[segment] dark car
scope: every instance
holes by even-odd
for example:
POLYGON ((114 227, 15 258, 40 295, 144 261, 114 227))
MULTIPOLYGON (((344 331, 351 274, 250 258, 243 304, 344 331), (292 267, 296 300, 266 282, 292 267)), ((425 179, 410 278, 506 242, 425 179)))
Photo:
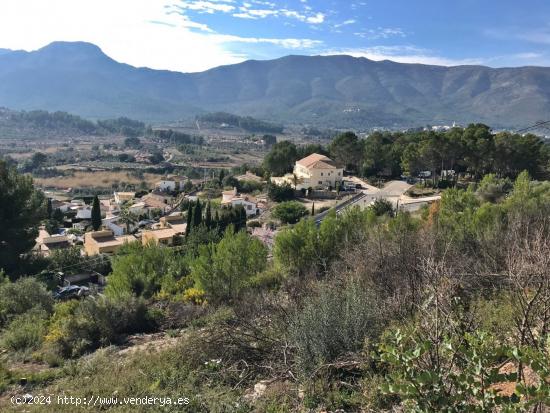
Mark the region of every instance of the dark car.
POLYGON ((86 296, 90 294, 90 291, 88 287, 81 286, 75 285, 69 285, 69 286, 61 288, 55 293, 54 298, 58 300, 78 299, 86 296))

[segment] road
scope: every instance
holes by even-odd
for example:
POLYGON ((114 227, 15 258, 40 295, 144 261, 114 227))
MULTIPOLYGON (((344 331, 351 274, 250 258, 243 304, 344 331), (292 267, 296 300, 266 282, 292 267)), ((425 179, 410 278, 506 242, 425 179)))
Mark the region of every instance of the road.
MULTIPOLYGON (((385 184, 383 188, 378 188, 369 184, 363 180, 357 177, 349 177, 348 180, 361 185, 362 189, 358 193, 348 200, 336 206, 336 213, 339 214, 345 209, 353 206, 357 206, 363 209, 368 207, 375 201, 379 199, 384 199, 392 203, 394 207, 404 211, 413 212, 428 204, 440 199, 440 195, 420 198, 412 198, 404 194, 413 186, 404 181, 391 181, 385 184)), ((322 221, 332 209, 315 216, 315 222, 318 226, 322 221)))

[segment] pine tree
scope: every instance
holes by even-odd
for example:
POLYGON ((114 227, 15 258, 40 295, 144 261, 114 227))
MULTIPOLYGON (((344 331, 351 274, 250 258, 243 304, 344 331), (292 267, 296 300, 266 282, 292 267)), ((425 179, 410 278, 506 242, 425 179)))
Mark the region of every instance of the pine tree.
POLYGON ((205 214, 205 224, 208 229, 210 229, 212 225, 211 205, 210 202, 210 201, 208 201, 205 214))
POLYGON ((100 203, 97 195, 95 195, 93 201, 91 215, 91 221, 94 231, 98 231, 101 226, 102 221, 101 218, 101 214, 100 203))

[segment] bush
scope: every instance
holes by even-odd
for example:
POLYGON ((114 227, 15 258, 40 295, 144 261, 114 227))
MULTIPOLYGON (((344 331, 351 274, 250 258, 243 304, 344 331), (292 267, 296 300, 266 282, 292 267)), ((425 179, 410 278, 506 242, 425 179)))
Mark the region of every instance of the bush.
POLYGON ((309 372, 319 365, 332 362, 349 352, 355 352, 363 349, 365 338, 376 338, 380 331, 382 317, 376 297, 354 280, 347 280, 341 285, 334 285, 326 284, 321 286, 317 294, 306 298, 304 305, 297 311, 291 324, 290 333, 292 343, 297 347, 297 356, 300 366, 305 372, 309 372))
POLYGON ((52 311, 54 302, 51 293, 47 291, 44 285, 38 281, 30 277, 28 278, 22 278, 12 283, 4 283, 0 285, 0 324, 5 325, 16 316, 22 314, 35 307, 49 313, 52 311))
POLYGON ((273 216, 281 221, 281 222, 289 224, 293 224, 297 223, 300 219, 308 214, 307 209, 300 203, 296 201, 287 201, 289 202, 284 202, 276 206, 273 210, 273 216))
POLYGON ((48 314, 43 310, 36 307, 23 314, 16 316, 4 331, 1 337, 1 341, 2 347, 15 351, 36 350, 41 346, 46 329, 46 323, 48 314))
POLYGON ((112 265, 113 271, 109 278, 106 294, 113 298, 128 297, 132 296, 150 298, 160 291, 164 287, 171 286, 186 275, 187 267, 184 258, 173 250, 152 244, 144 246, 139 243, 133 243, 124 246, 113 258, 112 265))
POLYGON ((46 338, 46 342, 49 346, 48 350, 65 357, 75 357, 96 349, 96 348, 118 342, 123 335, 150 331, 154 329, 157 321, 152 316, 144 302, 138 299, 130 298, 117 301, 106 298, 93 299, 89 298, 84 300, 57 304, 55 313, 52 318, 46 338))
POLYGON ((269 183, 268 186, 268 196, 272 201, 277 202, 281 202, 293 200, 295 197, 295 193, 293 188, 288 184, 281 185, 281 186, 269 183))

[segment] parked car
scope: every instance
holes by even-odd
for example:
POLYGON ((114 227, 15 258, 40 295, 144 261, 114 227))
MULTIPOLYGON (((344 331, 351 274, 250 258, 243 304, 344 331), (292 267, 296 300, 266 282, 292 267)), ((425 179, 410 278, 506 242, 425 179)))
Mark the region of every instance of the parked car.
POLYGON ((68 285, 70 286, 60 288, 54 295, 54 298, 58 300, 62 300, 77 299, 82 298, 89 295, 90 291, 88 287, 75 285, 68 285))

